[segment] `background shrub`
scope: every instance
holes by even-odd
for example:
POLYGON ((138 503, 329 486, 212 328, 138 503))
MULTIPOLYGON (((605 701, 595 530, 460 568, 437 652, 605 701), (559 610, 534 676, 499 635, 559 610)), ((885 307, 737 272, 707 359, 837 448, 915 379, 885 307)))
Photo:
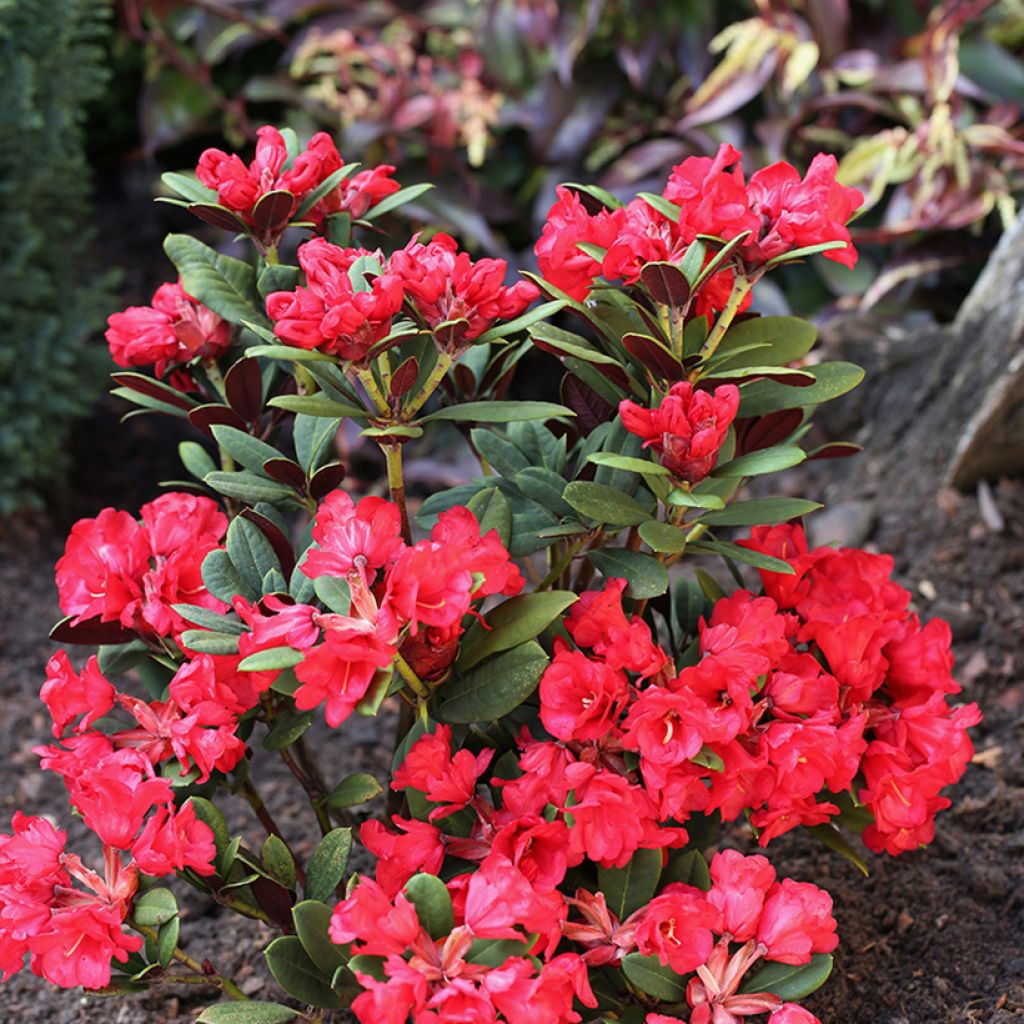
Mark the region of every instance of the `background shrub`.
POLYGON ((90 236, 90 176, 84 153, 85 106, 100 95, 106 80, 102 44, 108 25, 108 5, 100 0, 0 0, 0 264, 4 268, 0 303, 0 513, 7 514, 27 493, 36 497, 62 467, 62 447, 74 418, 87 409, 99 390, 107 354, 90 340, 111 304, 105 285, 88 267, 87 252, 90 236))

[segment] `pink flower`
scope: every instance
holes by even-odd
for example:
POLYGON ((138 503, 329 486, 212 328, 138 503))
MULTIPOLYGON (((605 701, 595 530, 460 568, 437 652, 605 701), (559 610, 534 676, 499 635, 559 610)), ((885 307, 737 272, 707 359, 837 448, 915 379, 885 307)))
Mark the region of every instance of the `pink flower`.
POLYGON ((169 367, 186 364, 195 359, 214 360, 220 357, 229 346, 231 338, 231 325, 186 293, 179 282, 162 284, 155 293, 150 306, 135 306, 110 315, 105 336, 114 362, 121 367, 154 366, 157 377, 163 377, 169 367))
POLYGON ((767 947, 766 959, 796 965, 808 963, 814 953, 829 953, 838 945, 835 920, 832 914, 832 900, 828 893, 813 884, 784 879, 769 891, 765 901, 755 939, 767 947))
POLYGON ((657 407, 649 410, 627 399, 622 401, 619 408, 623 424, 629 432, 644 438, 644 447, 653 447, 663 464, 678 480, 692 484, 703 480, 714 468, 729 427, 736 415, 739 405, 739 389, 734 385, 720 385, 714 392, 696 391, 689 382, 680 382, 673 385, 657 407))
POLYGON ((346 492, 337 490, 330 493, 317 509, 312 535, 319 547, 312 549, 302 564, 303 573, 313 579, 323 576, 347 577, 355 571, 368 586, 378 571, 391 565, 403 549, 399 508, 395 504, 374 496, 364 497, 356 504, 346 492))
POLYGON ((756 934, 766 895, 776 881, 776 872, 764 856, 744 856, 735 850, 723 850, 713 857, 710 868, 713 885, 707 896, 708 903, 718 911, 719 917, 714 930, 737 942, 746 942, 756 934))
POLYGON ((657 956, 660 962, 679 974, 686 974, 703 964, 710 954, 714 944, 712 931, 717 915, 701 891, 691 886, 674 883, 666 887, 660 895, 651 900, 643 912, 637 928, 637 943, 639 951, 644 954, 657 956))

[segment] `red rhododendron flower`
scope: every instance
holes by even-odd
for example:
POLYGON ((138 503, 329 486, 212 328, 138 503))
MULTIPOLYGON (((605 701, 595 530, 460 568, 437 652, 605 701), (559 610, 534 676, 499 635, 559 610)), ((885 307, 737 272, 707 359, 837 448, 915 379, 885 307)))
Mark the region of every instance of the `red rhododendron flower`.
POLYGON ((399 832, 390 831, 382 822, 374 820, 367 821, 360 828, 359 836, 362 843, 377 858, 376 881, 387 896, 392 899, 413 875, 419 872, 437 875, 445 858, 441 830, 430 824, 394 815, 390 818, 399 832))
POLYGON ((99 670, 97 657, 90 657, 80 676, 73 670, 66 652, 60 651, 47 662, 47 677, 40 692, 40 698, 47 707, 53 720, 53 737, 60 737, 66 727, 80 717, 79 723, 73 728, 75 732, 84 732, 113 708, 116 691, 99 670))
POLYGON ((662 463, 678 480, 692 484, 703 480, 714 468, 729 427, 736 415, 739 405, 739 389, 734 385, 720 385, 714 392, 696 391, 689 382, 679 382, 673 385, 657 407, 649 410, 627 399, 620 403, 619 409, 623 424, 629 432, 644 438, 644 447, 653 447, 662 463))
POLYGON ((213 832, 209 826, 196 818, 193 806, 189 802, 174 814, 163 807, 147 822, 132 849, 132 855, 140 870, 151 876, 169 875, 188 867, 201 876, 212 876, 215 872, 214 862, 216 855, 213 832))
POLYGON ((208 594, 202 581, 201 564, 207 553, 219 544, 228 522, 211 499, 172 491, 141 507, 141 523, 127 513, 107 508, 94 519, 80 519, 73 527, 63 554, 55 569, 62 611, 77 623, 96 616, 105 622, 120 621, 126 628, 166 636, 187 628, 186 623, 171 607, 176 603, 191 603, 219 612, 225 605, 208 594))
POLYGON ((765 899, 756 937, 767 949, 765 956, 769 959, 793 965, 808 963, 814 953, 828 953, 835 949, 838 943, 835 920, 832 916, 832 900, 828 893, 812 884, 783 879, 772 887, 765 899))
POLYGON ((744 255, 761 263, 794 249, 835 241, 844 241, 846 246, 826 251, 823 256, 851 268, 858 260, 846 224, 863 202, 863 195, 858 189, 841 186, 836 180, 837 162, 834 156, 819 153, 814 158, 804 178, 789 164, 780 162, 758 171, 752 176, 747 187, 752 213, 764 223, 761 232, 744 247, 744 255))
POLYGON ((400 767, 394 774, 391 786, 396 790, 411 788, 423 793, 433 802, 442 805, 431 811, 430 818, 443 817, 463 808, 474 798, 478 778, 486 771, 494 752, 488 749, 475 756, 469 750, 460 750, 452 755, 450 726, 439 725, 433 733, 424 734, 412 745, 400 767))
POLYGON ((341 946, 351 942, 358 943, 359 952, 377 956, 403 955, 420 933, 420 926, 414 906, 402 895, 397 895, 392 901, 373 880, 362 878, 347 899, 339 903, 333 911, 329 932, 331 941, 341 946))
POLYGON ((157 377, 164 377, 169 367, 186 364, 196 358, 215 360, 225 352, 231 340, 231 325, 186 293, 180 281, 161 285, 154 294, 150 306, 134 306, 110 315, 105 336, 114 362, 121 367, 153 366, 157 377))
POLYGON ((313 579, 323 576, 347 577, 354 571, 362 576, 365 584, 370 585, 376 572, 392 564, 404 547, 401 535, 400 513, 396 504, 374 496, 363 497, 357 505, 345 491, 335 490, 317 508, 312 535, 319 546, 311 550, 302 564, 303 573, 313 579))
POLYGON ((689 157, 673 168, 662 194, 665 198, 681 207, 680 230, 689 243, 700 234, 710 235, 729 240, 746 231, 756 234, 761 225, 760 218, 750 207, 742 170, 739 164, 742 154, 729 144, 722 143, 714 157, 689 157))
POLYGON ((558 198, 549 210, 541 235, 535 246, 540 272, 545 279, 578 301, 582 301, 589 291, 594 279, 601 273, 601 263, 579 247, 578 243, 585 243, 606 249, 612 244, 617 236, 623 215, 621 210, 611 211, 603 210, 592 217, 586 210, 577 193, 560 185, 556 190, 558 198))
POLYGON ((402 306, 404 294, 401 278, 386 268, 382 254, 359 249, 342 249, 322 239, 314 239, 299 247, 298 260, 306 276, 306 285, 289 292, 273 292, 266 297, 267 314, 275 322, 275 334, 287 344, 306 349, 317 349, 360 363, 372 347, 390 332, 392 319, 402 306), (367 278, 364 269, 374 265, 380 271, 367 278))
POLYGON ((642 954, 657 956, 660 962, 679 974, 686 974, 702 964, 709 956, 714 944, 712 932, 717 916, 715 909, 709 904, 704 894, 694 887, 673 882, 664 888, 661 894, 649 902, 640 918, 636 933, 638 949, 642 954))
POLYGON ((714 930, 736 942, 745 942, 755 936, 767 893, 776 881, 776 871, 764 856, 745 856, 735 850, 722 850, 711 859, 710 871, 713 884, 706 898, 719 914, 714 930))
POLYGON ((466 320, 468 325, 452 328, 436 338, 447 351, 458 352, 499 320, 510 320, 520 315, 539 294, 538 288, 529 281, 520 281, 509 288, 504 285, 507 269, 506 260, 484 258, 474 262, 466 252, 459 252, 455 239, 439 232, 425 246, 415 239, 391 256, 390 269, 402 278, 405 290, 420 317, 434 331, 442 324, 466 320))
POLYGON ((624 674, 601 661, 590 659, 581 652, 570 650, 563 644, 556 643, 556 653, 540 680, 541 721, 552 736, 562 740, 593 741, 613 731, 628 696, 628 682, 624 674))

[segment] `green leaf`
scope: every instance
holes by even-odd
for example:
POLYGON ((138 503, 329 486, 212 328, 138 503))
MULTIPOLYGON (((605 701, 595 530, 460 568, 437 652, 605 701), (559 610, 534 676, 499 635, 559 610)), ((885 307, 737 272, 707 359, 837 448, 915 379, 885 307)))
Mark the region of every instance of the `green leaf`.
POLYGON ((585 481, 574 481, 566 486, 562 496, 577 512, 598 523, 619 526, 638 525, 653 518, 650 512, 645 509, 633 498, 612 487, 602 484, 585 481))
POLYGON ((711 511, 700 517, 700 523, 719 526, 738 526, 771 525, 785 522, 808 514, 822 507, 820 503, 804 499, 788 498, 767 498, 734 503, 721 511, 711 511))
POLYGON ((265 649, 250 655, 241 661, 238 666, 238 670, 257 672, 280 670, 294 667, 304 661, 304 654, 296 649, 286 646, 265 649))
POLYGON ((280 564, 272 545, 264 533, 252 522, 241 516, 236 516, 231 522, 226 535, 226 548, 232 564, 235 570, 252 592, 263 594, 263 580, 272 569, 280 570, 280 564))
POLYGON ((303 1003, 321 1008, 336 1009, 341 1008, 341 1000, 332 990, 329 979, 317 967, 305 950, 298 936, 283 936, 274 940, 266 949, 265 956, 269 968, 274 978, 284 991, 303 1003))
POLYGON ((423 183, 405 187, 386 197, 370 209, 361 219, 365 221, 372 221, 397 208, 413 201, 435 187, 432 183, 423 183))
POLYGON ((673 224, 678 224, 682 211, 681 207, 660 195, 647 192, 640 192, 637 197, 644 200, 648 205, 671 221, 673 224))
POLYGON ((160 175, 161 182, 171 191, 192 203, 216 203, 218 198, 217 193, 201 184, 195 176, 176 172, 166 172, 160 175))
POLYGON ((817 990, 827 979, 832 971, 833 959, 830 954, 813 954, 810 963, 802 965, 789 965, 776 962, 770 962, 758 972, 746 980, 741 987, 741 992, 771 992, 788 1002, 797 1001, 817 990))
POLYGON ((621 548, 611 548, 589 552, 587 556, 599 570, 605 578, 625 578, 628 584, 626 595, 636 599, 645 599, 655 597, 666 592, 668 588, 668 574, 664 565, 650 555, 621 548))
POLYGON ((805 826, 814 837, 826 847, 838 853, 853 864, 866 878, 871 874, 867 864, 843 833, 834 825, 829 822, 814 826, 805 826))
POLYGON ((188 802, 193 808, 196 818, 205 823, 212 830, 219 861, 223 864, 223 857, 230 845, 230 835, 224 814, 213 803, 202 797, 194 796, 189 798, 188 802))
POLYGON ((732 543, 703 538, 698 542, 692 544, 689 549, 694 553, 705 553, 714 554, 761 569, 786 575, 794 575, 794 569, 789 563, 777 558, 732 543))
POLYGON ((366 419, 369 414, 364 409, 329 398, 325 393, 320 392, 310 395, 284 395, 269 399, 268 405, 288 411, 314 417, 337 419, 346 418, 366 419))
POLYGON ((437 717, 442 721, 453 723, 491 722, 507 714, 526 700, 534 690, 548 663, 548 656, 536 641, 529 641, 484 662, 475 669, 444 684, 440 691, 443 701, 437 711, 437 717))
POLYGON ((556 300, 538 305, 520 316, 508 322, 494 326, 482 334, 475 340, 473 344, 485 344, 529 328, 533 325, 550 317, 566 306, 562 300, 556 300))
POLYGON ((665 1002, 678 1003, 685 999, 685 984, 683 979, 669 968, 661 965, 656 956, 644 956, 638 953, 632 953, 623 958, 622 968, 629 981, 644 993, 665 1002))
POLYGON ((682 488, 677 488, 667 495, 665 499, 666 503, 675 506, 716 510, 724 508, 725 503, 722 497, 713 493, 703 493, 688 491, 682 488))
POLYGON ((420 924, 434 940, 449 935, 454 927, 454 918, 451 897, 443 881, 431 874, 421 873, 413 876, 404 887, 405 894, 415 907, 420 924))
POLYGON ((286 889, 293 890, 296 884, 296 869, 294 860, 285 842, 276 835, 272 834, 267 836, 261 849, 261 862, 263 867, 270 876, 286 889))
POLYGON ((292 907, 292 915, 296 933, 304 949, 319 970, 331 977, 340 966, 346 963, 345 947, 339 947, 332 942, 329 936, 329 926, 333 910, 325 903, 313 900, 305 900, 292 907))
POLYGON ((226 633, 234 633, 240 635, 246 632, 246 626, 238 620, 197 605, 187 604, 173 604, 172 609, 188 622, 206 629, 226 633))
POLYGON ((806 454, 801 448, 791 445, 781 445, 749 453, 717 467, 713 472, 714 477, 747 477, 777 472, 799 464, 806 459, 806 454))
POLYGON ((204 1009, 197 1019, 195 1024, 288 1024, 298 1016, 298 1011, 278 1003, 247 1001, 241 1002, 229 1002, 219 1003, 204 1009))
POLYGON ((351 592, 347 581, 341 578, 322 576, 312 581, 314 592, 319 600, 332 612, 343 615, 348 615, 351 608, 351 592))
POLYGON ((132 913, 133 919, 139 926, 154 928, 158 928, 178 916, 179 910, 174 894, 167 888, 159 887, 148 890, 135 900, 132 913))
POLYGON ((712 882, 707 861, 703 854, 698 850, 688 850, 671 859, 666 867, 663 880, 666 884, 674 882, 693 886, 706 892, 711 888, 712 882))
POLYGON ((420 418, 419 423, 441 420, 456 422, 499 423, 510 423, 531 420, 545 420, 555 418, 574 418, 575 414, 572 410, 556 403, 529 401, 479 401, 459 404, 438 410, 420 418))
POLYGON ((513 479, 516 473, 529 467, 532 463, 507 436, 485 429, 477 428, 472 430, 470 435, 472 444, 496 472, 509 479, 513 479))
POLYGON ((229 605, 237 594, 252 600, 259 596, 259 592, 248 587, 234 567, 226 550, 216 547, 206 555, 202 563, 201 572, 204 585, 210 594, 229 605))
POLYGON ((182 635, 182 643, 190 650, 198 654, 208 654, 218 656, 238 654, 238 646, 239 634, 235 633, 228 634, 204 629, 199 630, 185 630, 182 635))
POLYGON ((341 416, 334 418, 313 417, 302 414, 296 414, 293 426, 293 439, 297 461, 309 477, 319 465, 335 437, 342 420, 341 416))
POLYGON ((502 967, 508 959, 515 957, 525 957, 529 954, 530 945, 523 941, 508 939, 495 940, 489 939, 475 939, 465 957, 467 963, 482 964, 493 967, 502 967))
POLYGON ((586 461, 599 465, 647 475, 670 476, 670 471, 660 464, 644 459, 618 455, 606 452, 597 452, 589 455, 586 461))
POLYGON ((609 908, 622 922, 635 911, 649 902, 657 890, 662 868, 662 851, 658 849, 641 849, 636 851, 628 863, 622 868, 598 868, 598 888, 605 896, 609 908))
POLYGON ((276 503, 295 496, 291 488, 247 471, 227 472, 219 471, 207 474, 203 482, 225 496, 238 499, 252 505, 262 501, 276 503))
POLYGON ((477 492, 466 504, 478 519, 481 536, 485 536, 491 529, 496 530, 503 545, 508 546, 512 532, 513 520, 511 508, 507 499, 498 488, 487 488, 477 492))
MULTIPOLYGON (((318 350, 305 349, 282 342, 275 342, 264 345, 253 346, 247 349, 245 354, 249 357, 260 357, 283 361, 300 362, 314 362, 335 363, 335 358, 318 350)), ((274 338, 274 334, 256 324, 247 323, 246 326, 262 337, 268 340, 274 338)), ((301 396, 287 396, 292 398, 301 396)))
POLYGON ((183 286, 186 292, 231 323, 240 324, 246 320, 260 323, 265 321, 255 290, 255 271, 248 263, 220 254, 191 235, 170 233, 164 241, 164 250, 181 275, 183 286))
POLYGON ((864 371, 861 367, 845 362, 828 362, 815 365, 812 370, 817 382, 807 387, 799 387, 768 380, 756 381, 742 388, 738 417, 756 417, 784 409, 814 406, 834 399, 850 391, 863 380, 864 371))
POLYGON ((464 672, 490 656, 517 646, 540 635, 561 613, 578 599, 574 593, 566 591, 547 591, 519 595, 505 601, 490 611, 485 617, 486 628, 476 622, 465 635, 457 665, 460 672, 464 672))
POLYGON ((263 741, 264 748, 268 750, 282 750, 291 745, 310 728, 313 718, 313 711, 302 712, 298 711, 283 710, 276 715, 273 724, 263 741))
POLYGON ((332 807, 347 808, 359 805, 368 802, 384 791, 383 787, 373 776, 363 772, 358 772, 350 775, 337 785, 326 798, 326 802, 332 807))
POLYGON ((765 267, 772 267, 782 263, 805 258, 828 251, 845 248, 850 244, 844 241, 836 240, 802 247, 785 252, 766 262, 765 267))
POLYGON ((309 193, 296 210, 295 218, 300 219, 319 202, 331 192, 335 190, 342 181, 359 168, 360 163, 354 162, 344 165, 326 178, 313 190, 309 193))
POLYGON ((266 443, 236 428, 222 424, 212 424, 211 430, 219 445, 237 462, 246 468, 262 476, 262 467, 267 460, 284 458, 283 453, 266 443))
POLYGON ((157 959, 161 967, 166 968, 172 961, 177 948, 180 934, 180 917, 176 915, 160 926, 157 933, 157 940, 156 945, 157 959))
POLYGON ((217 470, 216 464, 205 448, 197 442, 191 441, 182 441, 178 447, 179 457, 183 465, 188 472, 199 480, 203 480, 206 475, 217 470))
POLYGON ((308 864, 305 891, 306 898, 326 902, 331 900, 347 869, 352 845, 351 828, 337 828, 325 835, 316 848, 308 864))
POLYGON ((680 526, 655 520, 651 520, 639 525, 638 532, 643 541, 656 552, 673 554, 683 551, 686 545, 685 534, 680 526))

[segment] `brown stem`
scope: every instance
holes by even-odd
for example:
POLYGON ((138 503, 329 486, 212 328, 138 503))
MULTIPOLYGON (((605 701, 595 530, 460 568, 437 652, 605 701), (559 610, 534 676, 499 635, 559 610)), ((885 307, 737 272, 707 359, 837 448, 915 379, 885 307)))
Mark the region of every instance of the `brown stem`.
POLYGON ((258 819, 268 834, 276 836, 287 848, 295 865, 297 879, 304 887, 305 883, 305 871, 291 849, 285 837, 276 823, 251 780, 247 779, 239 791, 253 809, 258 819))

